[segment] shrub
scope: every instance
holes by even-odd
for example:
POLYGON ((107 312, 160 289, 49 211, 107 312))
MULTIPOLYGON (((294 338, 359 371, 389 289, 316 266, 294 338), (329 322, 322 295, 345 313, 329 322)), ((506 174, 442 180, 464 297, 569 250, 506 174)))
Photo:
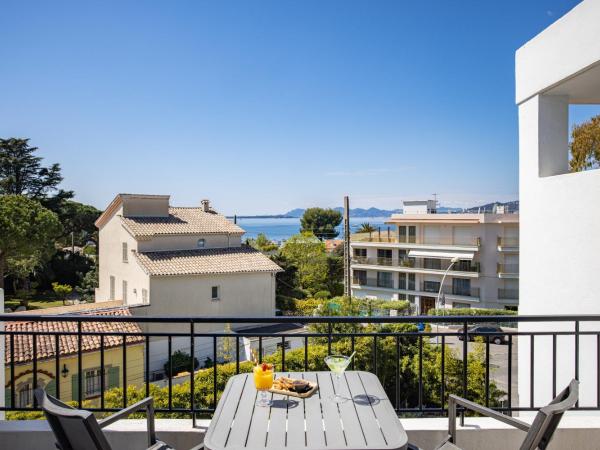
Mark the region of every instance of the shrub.
MULTIPOLYGON (((173 376, 179 373, 184 372, 189 372, 191 364, 191 357, 188 353, 178 350, 172 354, 171 359, 171 368, 168 360, 164 365, 164 369, 167 376, 173 376), (172 373, 170 370, 172 367, 172 373)), ((199 367, 199 363, 198 359, 194 357, 194 369, 197 369, 199 367)))
POLYGON ((328 299, 331 297, 331 293, 328 291, 326 290, 322 290, 315 293, 314 296, 315 299, 328 299))
POLYGON ((294 308, 296 315, 305 316, 310 316, 315 315, 316 311, 324 304, 323 300, 312 298, 301 300, 295 300, 294 304, 294 308))
POLYGON ((73 290, 72 286, 65 284, 60 284, 57 282, 53 282, 52 284, 52 288, 54 293, 59 300, 65 301, 67 297, 71 294, 73 290))
POLYGON ((295 305, 296 299, 285 295, 278 294, 276 297, 276 308, 287 314, 293 315, 295 311, 295 305))
POLYGON ((449 309, 439 308, 431 309, 428 311, 428 315, 445 316, 488 316, 501 315, 512 316, 517 315, 517 312, 508 310, 500 309, 467 308, 453 308, 449 309))

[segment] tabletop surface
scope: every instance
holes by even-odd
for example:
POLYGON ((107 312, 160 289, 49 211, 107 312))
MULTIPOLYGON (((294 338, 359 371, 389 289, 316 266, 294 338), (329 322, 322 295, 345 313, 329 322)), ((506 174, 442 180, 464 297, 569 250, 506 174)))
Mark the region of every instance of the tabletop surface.
POLYGON ((347 371, 340 382, 341 395, 348 399, 342 403, 334 403, 328 398, 334 393, 333 376, 330 372, 277 373, 276 377, 282 375, 318 382, 319 390, 309 398, 303 399, 268 393, 273 402, 271 407, 255 407, 257 396, 252 374, 242 374, 234 376, 228 381, 203 442, 208 450, 267 449, 315 450, 320 449, 405 449, 407 445, 407 436, 379 380, 374 374, 358 371, 347 371))

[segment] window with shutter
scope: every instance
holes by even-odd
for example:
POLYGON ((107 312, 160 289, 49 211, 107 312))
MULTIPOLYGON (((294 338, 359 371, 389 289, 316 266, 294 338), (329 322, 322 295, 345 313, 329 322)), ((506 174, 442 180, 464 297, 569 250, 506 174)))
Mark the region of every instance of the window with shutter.
POLYGON ((5 390, 5 406, 8 407, 12 407, 11 400, 11 391, 10 387, 6 387, 5 390))
POLYGON ((45 390, 47 394, 52 396, 56 397, 56 380, 50 380, 46 386, 45 385, 45 390))
POLYGON ((127 300, 128 288, 128 284, 126 280, 123 280, 122 283, 122 299, 125 304, 126 304, 127 300))
POLYGON ((78 401, 79 397, 79 378, 78 374, 74 374, 71 378, 72 389, 71 394, 71 399, 74 401, 78 401))
POLYGON ((119 379, 119 367, 109 367, 108 370, 108 388, 110 389, 114 388, 118 388, 120 384, 119 379))
POLYGON ((128 246, 126 242, 123 242, 122 245, 122 261, 125 263, 129 262, 128 261, 128 246))
POLYGON ((109 296, 110 300, 114 300, 115 298, 115 278, 114 276, 110 276, 110 291, 109 296))

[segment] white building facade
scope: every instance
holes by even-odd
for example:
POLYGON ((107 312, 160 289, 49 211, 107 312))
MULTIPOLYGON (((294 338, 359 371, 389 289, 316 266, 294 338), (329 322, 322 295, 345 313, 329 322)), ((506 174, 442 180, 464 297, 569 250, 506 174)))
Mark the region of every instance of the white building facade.
MULTIPOLYGON (((568 126, 570 104, 600 104, 600 1, 587 0, 582 2, 516 52, 516 100, 519 116, 520 196, 521 210, 521 286, 520 313, 528 315, 600 314, 600 296, 598 286, 600 265, 600 170, 569 173, 568 126)), ((580 381, 580 407, 596 405, 599 393, 596 379, 600 355, 595 336, 579 336, 579 360, 575 361, 576 354, 574 336, 557 336, 556 388, 560 389, 577 375, 580 381)), ((524 336, 519 338, 519 397, 522 406, 543 405, 552 397, 553 387, 552 365, 553 345, 551 336, 538 336, 534 342, 524 336), (531 348, 534 349, 534 374, 530 370, 531 348)), ((554 323, 520 324, 519 331, 574 331, 574 323, 554 323)), ((580 331, 600 329, 598 324, 582 323, 580 331)))
POLYGON ((434 201, 405 202, 403 214, 394 214, 387 223, 388 229, 353 235, 351 239, 352 259, 352 295, 361 298, 374 298, 394 300, 409 300, 417 313, 426 314, 428 310, 435 307, 442 280, 446 274, 442 288, 441 306, 448 308, 486 308, 517 309, 519 297, 519 214, 436 214, 434 201))

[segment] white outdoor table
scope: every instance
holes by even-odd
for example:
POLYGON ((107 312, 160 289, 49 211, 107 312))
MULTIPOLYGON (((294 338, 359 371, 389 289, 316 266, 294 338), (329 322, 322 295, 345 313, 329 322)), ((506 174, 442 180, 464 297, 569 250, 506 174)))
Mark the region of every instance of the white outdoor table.
POLYGON ((333 375, 328 372, 279 373, 275 376, 283 375, 318 382, 319 390, 310 398, 302 399, 269 393, 273 401, 272 407, 255 407, 257 396, 252 374, 242 374, 234 376, 228 381, 206 434, 204 441, 206 450, 265 449, 315 450, 348 449, 365 449, 398 450, 407 448, 407 436, 379 380, 374 374, 360 371, 347 371, 340 383, 341 395, 350 400, 335 404, 329 398, 333 393, 333 375))

